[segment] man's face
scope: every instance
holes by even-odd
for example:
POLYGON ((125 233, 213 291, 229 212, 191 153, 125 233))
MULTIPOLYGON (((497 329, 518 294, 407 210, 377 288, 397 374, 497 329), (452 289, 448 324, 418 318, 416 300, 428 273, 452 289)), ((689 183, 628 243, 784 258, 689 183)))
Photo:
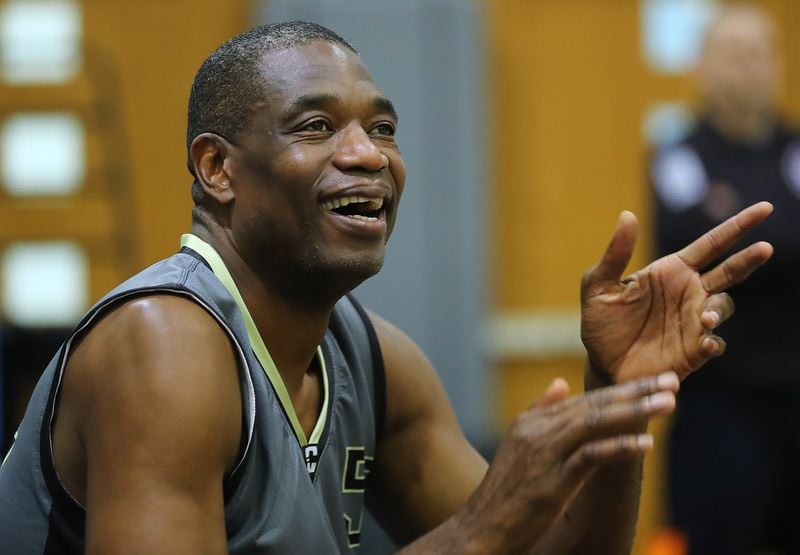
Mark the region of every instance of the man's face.
POLYGON ((748 12, 733 12, 719 22, 709 35, 700 69, 701 84, 708 99, 713 103, 724 102, 729 105, 746 110, 772 111, 777 83, 778 72, 773 33, 770 23, 756 14, 748 12))
POLYGON ((249 265, 271 279, 283 280, 282 286, 327 286, 320 279, 347 290, 381 269, 386 243, 393 227, 405 178, 404 165, 394 136, 398 120, 391 104, 382 94, 357 55, 346 49, 321 40, 301 46, 267 53, 262 59, 262 74, 266 83, 263 103, 257 107, 251 125, 237 141, 229 160, 231 184, 235 194, 231 226, 236 246, 249 265))

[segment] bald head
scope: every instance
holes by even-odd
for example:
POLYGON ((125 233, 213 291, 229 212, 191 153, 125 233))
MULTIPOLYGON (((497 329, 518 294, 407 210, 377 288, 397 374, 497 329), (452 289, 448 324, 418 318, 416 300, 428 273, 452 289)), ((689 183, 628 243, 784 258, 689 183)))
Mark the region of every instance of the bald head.
POLYGON ((705 100, 712 109, 721 105, 725 108, 751 112, 773 112, 778 78, 778 64, 776 52, 774 25, 766 13, 754 5, 746 4, 734 4, 723 8, 716 20, 709 26, 705 39, 702 56, 698 68, 699 85, 705 100))

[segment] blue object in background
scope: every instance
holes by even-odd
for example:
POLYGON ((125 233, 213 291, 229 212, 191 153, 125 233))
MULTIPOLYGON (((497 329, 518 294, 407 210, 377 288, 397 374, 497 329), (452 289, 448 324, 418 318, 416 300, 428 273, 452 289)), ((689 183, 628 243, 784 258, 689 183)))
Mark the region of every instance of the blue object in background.
POLYGON ((642 22, 642 48, 645 59, 651 68, 662 73, 671 74, 683 73, 692 69, 697 61, 702 48, 702 40, 706 27, 718 9, 718 2, 714 0, 641 0, 640 7, 642 22))

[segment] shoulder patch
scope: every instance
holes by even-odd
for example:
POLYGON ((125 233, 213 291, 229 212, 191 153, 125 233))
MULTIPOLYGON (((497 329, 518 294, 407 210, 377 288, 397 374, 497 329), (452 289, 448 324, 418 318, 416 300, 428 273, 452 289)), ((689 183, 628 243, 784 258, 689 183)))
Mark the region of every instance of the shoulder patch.
POLYGON ((783 176, 789 188, 793 194, 800 198, 800 141, 794 141, 786 150, 783 156, 782 163, 783 176))
POLYGON ((681 145, 663 151, 657 155, 652 168, 652 177, 655 189, 659 197, 667 208, 675 212, 681 212, 701 202, 707 194, 709 185, 707 174, 701 161, 695 150, 685 145, 681 145))

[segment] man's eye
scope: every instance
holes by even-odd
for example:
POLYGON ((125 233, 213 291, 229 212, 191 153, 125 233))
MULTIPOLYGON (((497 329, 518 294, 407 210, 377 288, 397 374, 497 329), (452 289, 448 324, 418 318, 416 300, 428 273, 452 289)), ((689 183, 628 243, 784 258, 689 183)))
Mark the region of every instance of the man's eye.
POLYGON ((326 121, 322 120, 314 120, 304 125, 301 129, 301 131, 324 132, 328 132, 333 131, 331 127, 326 121))
POLYGON ((372 131, 373 133, 379 135, 394 136, 396 132, 395 126, 390 123, 384 122, 375 126, 372 131))

